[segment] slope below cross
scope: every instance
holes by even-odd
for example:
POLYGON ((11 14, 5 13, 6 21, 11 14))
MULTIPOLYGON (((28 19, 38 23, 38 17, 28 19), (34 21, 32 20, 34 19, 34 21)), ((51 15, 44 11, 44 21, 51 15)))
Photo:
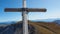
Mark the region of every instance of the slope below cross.
POLYGON ((5 12, 22 12, 22 16, 23 26, 23 34, 29 34, 28 29, 28 19, 27 18, 28 12, 46 12, 46 9, 44 8, 27 8, 26 5, 26 0, 23 0, 23 7, 21 8, 5 8, 5 12))

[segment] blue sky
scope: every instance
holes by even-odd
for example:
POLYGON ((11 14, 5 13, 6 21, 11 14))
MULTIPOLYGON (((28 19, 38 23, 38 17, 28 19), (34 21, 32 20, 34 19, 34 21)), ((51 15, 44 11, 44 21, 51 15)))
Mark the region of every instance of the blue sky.
MULTIPOLYGON (((30 8, 46 8, 47 10, 47 12, 29 12, 28 17, 29 21, 30 20, 43 19, 58 18, 60 18, 60 0, 27 0, 27 7, 30 8)), ((21 12, 4 12, 4 8, 21 8, 22 6, 22 0, 0 0, 0 22, 9 21, 18 21, 22 19, 21 12)))

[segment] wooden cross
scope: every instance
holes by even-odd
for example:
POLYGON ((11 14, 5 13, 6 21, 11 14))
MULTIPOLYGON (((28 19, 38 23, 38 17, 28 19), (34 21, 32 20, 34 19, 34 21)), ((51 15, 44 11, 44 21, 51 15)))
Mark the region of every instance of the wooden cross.
POLYGON ((28 12, 46 12, 46 9, 44 8, 26 8, 26 0, 23 0, 23 7, 21 8, 5 8, 5 12, 22 12, 22 16, 23 26, 23 34, 29 34, 28 31, 28 22, 27 18, 28 12))

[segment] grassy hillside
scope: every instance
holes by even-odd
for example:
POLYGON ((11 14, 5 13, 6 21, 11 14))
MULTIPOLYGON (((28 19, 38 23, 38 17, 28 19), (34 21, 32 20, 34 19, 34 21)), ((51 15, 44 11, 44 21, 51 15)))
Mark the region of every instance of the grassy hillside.
POLYGON ((29 22, 29 24, 33 26, 34 28, 35 26, 35 30, 36 32, 34 33, 39 34, 60 34, 60 26, 58 26, 58 25, 54 23, 50 23, 40 22, 35 22, 33 23, 29 22))
MULTIPOLYGON (((55 23, 51 23, 39 22, 33 22, 29 21, 28 25, 29 23, 29 34, 60 34, 60 26, 55 23)), ((17 28, 17 32, 18 30, 17 34, 18 33, 22 31, 22 28, 20 29, 17 28)), ((15 24, 16 25, 20 24, 21 23, 23 22, 17 22, 19 23, 15 24)), ((15 33, 16 33, 16 32, 15 31, 15 33)))
MULTIPOLYGON (((29 24, 28 30, 29 28, 29 34, 60 34, 60 26, 55 23, 52 22, 52 23, 38 22, 34 22, 28 21, 28 26, 29 24)), ((23 34, 23 32, 22 21, 18 22, 16 24, 12 24, 2 28, 0 28, 0 34, 23 34), (2 30, 3 30, 3 31, 2 32, 2 30)))

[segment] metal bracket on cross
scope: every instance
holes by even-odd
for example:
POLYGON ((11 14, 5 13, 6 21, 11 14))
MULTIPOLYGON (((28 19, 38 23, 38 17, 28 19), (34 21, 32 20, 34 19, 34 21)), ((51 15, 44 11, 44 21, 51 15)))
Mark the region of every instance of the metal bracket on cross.
POLYGON ((5 8, 5 12, 22 12, 22 16, 23 26, 23 34, 29 34, 28 29, 28 21, 27 16, 27 12, 46 12, 46 9, 44 8, 26 8, 26 0, 23 0, 23 8, 5 8))

